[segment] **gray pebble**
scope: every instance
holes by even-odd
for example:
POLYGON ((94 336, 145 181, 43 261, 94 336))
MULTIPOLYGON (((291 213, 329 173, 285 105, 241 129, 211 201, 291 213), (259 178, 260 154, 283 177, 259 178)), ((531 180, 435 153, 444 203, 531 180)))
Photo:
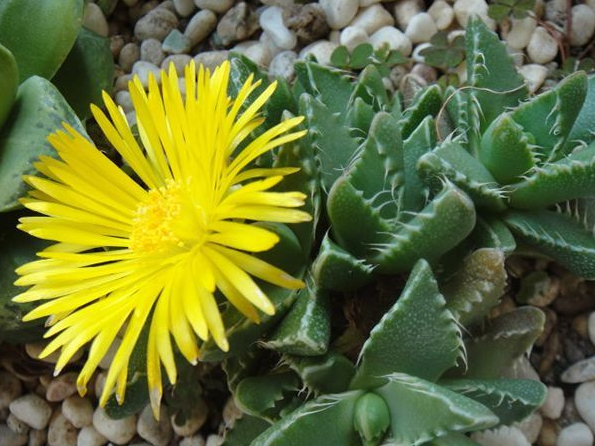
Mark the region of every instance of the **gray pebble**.
POLYGON ((150 38, 154 38, 161 41, 175 28, 178 26, 178 20, 174 13, 163 7, 160 7, 152 10, 137 22, 134 28, 134 34, 137 39, 142 40, 150 38))
POLYGON ((8 408, 10 403, 21 395, 22 387, 20 381, 15 377, 11 374, 5 371, 0 371, 0 410, 8 408))
POLYGON ((230 9, 234 3, 234 0, 193 0, 196 6, 201 9, 207 9, 219 14, 224 13, 230 9))
MULTIPOLYGON (((158 66, 166 56, 160 41, 156 39, 151 38, 143 41, 140 47, 140 59, 151 63, 158 66)), ((99 365, 103 369, 109 368, 110 360, 110 356, 113 357, 113 355, 109 355, 112 349, 110 346, 110 350, 102 359, 102 364, 99 365), (103 367, 104 364, 108 367, 103 367)), ((113 344, 114 348, 113 351, 116 352, 120 342, 113 344)))
POLYGON ((6 423, 9 428, 14 432, 20 434, 26 434, 28 433, 30 429, 28 425, 27 425, 16 417, 11 413, 7 418, 6 423))
POLYGON ((52 410, 48 403, 37 395, 31 393, 14 400, 9 407, 11 413, 31 427, 35 429, 44 429, 47 425, 50 419, 52 412, 52 410))
POLYGON ((202 65, 206 68, 213 70, 224 61, 228 58, 229 51, 221 50, 223 51, 208 51, 197 54, 194 58, 197 65, 202 65))
POLYGON ((184 35, 189 39, 191 47, 192 47, 203 41, 215 28, 217 24, 217 17, 212 11, 204 9, 198 12, 192 17, 184 31, 184 35))
POLYGON ((269 76, 271 79, 276 78, 282 78, 287 80, 291 80, 295 76, 294 63, 299 55, 293 51, 283 51, 275 56, 272 60, 269 67, 269 76))
POLYGON ((28 440, 28 436, 24 434, 19 434, 14 432, 5 424, 0 424, 0 446, 23 446, 27 444, 28 440))
POLYGON ((166 407, 162 405, 160 408, 159 421, 155 419, 150 405, 147 405, 143 410, 139 416, 137 424, 137 431, 140 436, 155 446, 166 446, 172 438, 172 428, 166 407))
POLYGON ((49 446, 77 446, 77 441, 78 431, 63 415, 59 409, 53 416, 49 426, 47 440, 49 446))
POLYGON ((176 13, 182 17, 186 17, 193 13, 196 8, 193 0, 173 0, 173 3, 176 13))
POLYGON ((76 393, 77 389, 76 383, 77 377, 77 373, 71 372, 59 376, 51 381, 47 387, 46 396, 46 400, 50 402, 57 402, 62 401, 66 398, 76 393))
POLYGON ((246 2, 240 2, 232 8, 222 17, 217 26, 217 33, 222 44, 226 46, 238 41, 246 40, 249 37, 259 28, 258 18, 255 12, 250 8, 246 2))
POLYGON ((169 72, 169 67, 172 62, 179 77, 183 77, 185 73, 185 67, 189 64, 192 59, 189 55, 181 54, 179 55, 173 55, 166 57, 163 61, 161 65, 161 69, 166 70, 164 71, 169 72))
POLYGON ((109 418, 103 409, 99 407, 95 411, 93 418, 93 425, 97 431, 110 441, 119 445, 127 443, 133 438, 136 432, 136 416, 132 416, 117 420, 109 418))
POLYGON ((84 14, 83 25, 88 29, 103 37, 108 37, 109 30, 107 21, 101 9, 97 4, 88 2, 85 7, 84 14))
POLYGON ((173 54, 180 54, 187 53, 190 49, 191 46, 189 38, 176 29, 173 29, 168 35, 165 39, 163 43, 163 50, 168 53, 173 54))
POLYGON ((118 63, 122 69, 123 69, 127 72, 131 72, 133 64, 140 59, 140 49, 136 43, 132 43, 132 42, 127 44, 121 49, 118 60, 118 63))
POLYGON ((31 429, 29 432, 29 437, 28 446, 43 446, 46 444, 47 440, 47 431, 45 430, 37 430, 31 429))
POLYGON ((89 399, 81 397, 77 395, 73 395, 64 400, 62 404, 62 412, 65 418, 67 418, 73 425, 79 429, 92 424, 93 414, 93 407, 89 399))
POLYGON ((160 83, 160 69, 156 66, 148 62, 142 61, 138 61, 133 65, 132 70, 132 74, 138 76, 140 80, 142 85, 147 88, 149 84, 149 75, 153 74, 157 82, 160 83))
POLYGON ((106 444, 108 440, 101 434, 92 426, 86 426, 79 432, 77 440, 77 446, 102 446, 106 444))

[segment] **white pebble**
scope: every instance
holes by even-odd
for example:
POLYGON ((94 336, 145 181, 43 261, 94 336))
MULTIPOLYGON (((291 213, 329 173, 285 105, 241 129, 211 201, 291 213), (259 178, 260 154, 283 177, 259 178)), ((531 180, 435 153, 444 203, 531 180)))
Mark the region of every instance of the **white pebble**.
POLYGON ((536 92, 541 86, 545 80, 548 72, 547 68, 542 65, 536 64, 528 64, 520 67, 519 72, 525 80, 530 93, 532 94, 536 92))
POLYGON ((313 55, 316 59, 321 65, 330 65, 330 58, 333 52, 337 45, 329 41, 321 40, 313 43, 302 49, 300 53, 300 57, 301 59, 305 58, 309 54, 313 55))
POLYGON ((364 29, 357 27, 349 26, 341 31, 339 40, 340 44, 345 46, 350 52, 356 47, 361 44, 368 42, 368 36, 364 29))
POLYGON ((108 441, 105 437, 98 432, 93 426, 86 426, 82 428, 78 435, 77 446, 101 446, 105 445, 108 441))
POLYGON ((6 421, 7 426, 14 432, 20 434, 26 434, 30 431, 30 427, 11 413, 10 413, 6 421))
POLYGON ((88 2, 85 7, 84 14, 83 25, 88 29, 103 37, 108 37, 109 29, 107 21, 101 9, 97 4, 88 2))
POLYGON ((189 22, 184 31, 184 34, 189 40, 192 47, 203 41, 215 28, 217 24, 217 18, 214 12, 208 9, 204 9, 196 13, 189 22))
POLYGON ((161 69, 169 73, 169 69, 171 64, 173 64, 176 72, 178 76, 183 77, 185 73, 185 67, 189 64, 192 59, 190 56, 183 54, 176 55, 172 55, 165 58, 161 64, 161 69))
POLYGON ((178 15, 182 17, 186 17, 193 13, 196 8, 192 0, 173 0, 174 9, 178 15))
POLYGON ((219 14, 224 13, 229 10, 234 3, 235 0, 193 0, 196 6, 201 9, 207 9, 219 14))
POLYGON ((152 63, 144 61, 137 61, 132 68, 132 74, 138 76, 140 80, 142 85, 147 89, 149 82, 149 76, 152 74, 157 82, 160 83, 160 69, 152 63))
POLYGON ((14 400, 21 395, 22 387, 20 381, 15 377, 7 372, 0 370, 0 411, 8 408, 10 403, 14 400))
POLYGON ((485 0, 457 0, 454 4, 454 12, 458 22, 463 28, 466 27, 468 20, 475 15, 479 16, 486 24, 490 29, 495 30, 496 28, 496 23, 488 15, 488 5, 485 0))
POLYGON ((325 14, 327 22, 332 29, 340 29, 345 27, 355 16, 358 10, 359 4, 358 0, 320 0, 319 3, 325 14))
POLYGON ((583 420, 587 423, 592 430, 595 430, 595 382, 588 382, 582 384, 576 389, 574 401, 576 407, 583 420))
POLYGON ((23 446, 27 444, 28 440, 28 436, 25 434, 19 434, 14 432, 5 424, 0 424, 0 445, 5 446, 23 446))
POLYGON ((561 388, 555 387, 548 387, 547 396, 545 401, 541 408, 541 412, 545 417, 553 420, 557 420, 561 415, 564 408, 565 402, 564 392, 561 388))
POLYGON ((409 38, 402 32, 398 29, 392 26, 387 26, 380 29, 370 36, 369 41, 376 49, 387 43, 391 50, 396 50, 405 56, 410 56, 412 49, 412 44, 409 38))
POLYGON ((208 413, 208 408, 204 400, 201 398, 195 406, 193 411, 189 414, 187 414, 183 424, 179 425, 175 423, 176 417, 174 414, 171 418, 171 424, 176 435, 187 437, 194 435, 205 423, 208 413))
POLYGON ((394 3, 394 15, 396 19, 398 25, 403 31, 407 28, 412 18, 424 10, 424 6, 422 0, 401 0, 394 3))
POLYGON ((359 0, 359 6, 362 7, 367 7, 374 4, 379 3, 384 0, 359 0))
POLYGON ((568 383, 580 383, 588 381, 595 380, 595 356, 594 356, 579 361, 571 366, 561 374, 561 381, 568 383))
POLYGON ((438 0, 433 2, 428 11, 434 20, 436 25, 439 30, 444 30, 448 28, 452 23, 454 18, 454 10, 446 1, 442 0, 438 0))
POLYGON ((136 416, 132 416, 118 420, 109 418, 103 409, 100 407, 95 410, 93 418, 93 425, 97 431, 110 441, 119 445, 122 445, 130 441, 134 436, 136 432, 136 416))
POLYGON ((107 373, 105 372, 101 372, 99 373, 98 373, 95 379, 94 387, 94 391, 96 396, 100 396, 103 392, 107 375, 107 373))
MULTIPOLYGON (((140 56, 141 60, 151 63, 157 66, 160 65, 165 57, 165 53, 163 50, 161 42, 156 39, 151 38, 142 41, 140 48, 140 56)), ((117 350, 121 342, 120 338, 116 337, 106 354, 101 360, 98 366, 104 370, 108 369, 117 350)))
MULTIPOLYGON (((58 350, 49 355, 43 358, 39 358, 39 356, 44 349, 46 348, 48 343, 41 341, 43 342, 30 343, 26 344, 25 347, 26 352, 31 358, 40 360, 47 363, 51 363, 55 364, 58 360, 60 353, 58 350)), ((77 361, 73 356, 72 361, 77 361)), ((81 357, 79 354, 77 359, 81 357)))
POLYGON ((166 408, 162 405, 160 408, 159 421, 155 419, 151 406, 147 405, 142 411, 139 416, 137 424, 137 432, 143 439, 155 446, 166 446, 170 441, 172 437, 172 428, 166 408))
POLYGON ((212 434, 207 437, 206 444, 206 446, 221 446, 224 440, 223 438, 215 434, 212 434))
POLYGON ((259 42, 253 45, 252 45, 244 51, 244 54, 254 62, 259 65, 267 68, 271 60, 271 56, 270 52, 266 46, 259 42))
POLYGON ((272 39, 266 32, 262 32, 259 38, 259 42, 264 46, 266 47, 269 53, 271 58, 272 58, 278 54, 283 51, 280 47, 278 47, 272 39))
POLYGON ((65 399, 62 404, 62 413, 73 425, 79 429, 92 424, 93 418, 93 408, 90 401, 77 395, 73 395, 65 399))
POLYGON ((180 442, 179 446, 205 446, 205 441, 202 435, 197 435, 190 437, 186 437, 180 442))
POLYGON ((78 432, 76 428, 64 417, 62 413, 58 410, 54 415, 49 425, 47 442, 49 446, 77 446, 77 440, 78 432))
POLYGON ((533 367, 527 357, 523 355, 517 360, 508 368, 503 372, 503 378, 514 379, 529 379, 541 382, 539 375, 533 367))
POLYGON ((272 79, 278 78, 282 78, 287 80, 291 80, 295 76, 294 63, 298 56, 294 51, 283 51, 275 56, 272 60, 269 66, 269 77, 272 79))
POLYGON ((558 439, 557 446, 592 446, 594 438, 593 434, 587 425, 583 423, 575 423, 562 429, 559 434, 558 439))
MULTIPOLYGON (((591 312, 589 316, 588 321, 588 332, 589 338, 592 344, 595 345, 595 312, 591 312)), ((1 402, 0 404, 0 409, 1 407, 1 402)))
POLYGON ((579 4, 572 7, 572 24, 570 38, 571 45, 576 46, 583 46, 589 42, 595 31, 595 12, 588 6, 584 4, 579 4))
POLYGON ((545 64, 551 62, 556 57, 558 50, 557 42, 548 32, 544 27, 537 27, 533 33, 527 48, 527 53, 532 61, 539 64, 545 64))
POLYGON ((259 20, 261 27, 265 32, 279 48, 287 50, 293 49, 297 43, 297 38, 294 32, 289 30, 284 24, 283 19, 283 9, 276 6, 272 6, 265 9, 261 14, 259 20))
POLYGON ((31 427, 38 430, 43 429, 47 426, 52 413, 52 410, 48 403, 37 395, 33 394, 27 394, 13 401, 9 407, 11 413, 31 427))
POLYGON ((394 25, 394 20, 391 14, 380 4, 375 4, 365 8, 361 9, 350 24, 350 26, 361 27, 369 35, 386 26, 390 26, 394 25))
POLYGON ((512 19, 512 26, 510 31, 506 37, 506 41, 511 48, 519 50, 526 48, 530 41, 531 37, 537 26, 536 20, 532 17, 528 17, 521 19, 512 19))
POLYGON ((77 377, 77 373, 71 372, 59 376, 51 381, 47 388, 46 395, 46 400, 50 402, 57 402, 62 401, 66 398, 76 393, 77 389, 76 383, 77 377))
POLYGON ((431 16, 427 13, 419 13, 411 19, 406 29, 405 34, 414 44, 418 43, 429 42, 430 39, 438 30, 431 16))
POLYGON ((473 433, 470 438, 482 446, 531 446, 521 431, 515 427, 503 426, 497 429, 473 433))
POLYGON ((199 53, 193 58, 198 66, 202 64, 205 68, 209 68, 211 71, 213 70, 227 59, 230 51, 224 50, 219 51, 207 51, 199 53))
POLYGON ((514 423, 514 427, 518 428, 523 434, 529 443, 532 444, 536 442, 538 438, 543 425, 543 421, 542 416, 538 413, 534 413, 519 422, 514 423))
POLYGON ((152 10, 136 22, 134 29, 134 34, 137 39, 142 40, 150 38, 154 38, 161 41, 174 29, 178 27, 178 20, 174 13, 164 7, 160 7, 152 10))

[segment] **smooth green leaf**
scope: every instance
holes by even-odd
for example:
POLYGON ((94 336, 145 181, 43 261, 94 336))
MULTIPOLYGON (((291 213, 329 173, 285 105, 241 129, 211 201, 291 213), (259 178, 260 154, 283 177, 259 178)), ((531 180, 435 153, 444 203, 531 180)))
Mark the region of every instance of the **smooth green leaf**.
POLYGON ((0 96, 0 130, 8 117, 16 96, 19 80, 18 68, 15 60, 11 52, 6 48, 0 44, 0 90, 2 93, 0 96))
POLYGON ((250 415, 261 417, 271 421, 278 416, 280 410, 291 401, 292 396, 300 389, 299 377, 292 371, 275 373, 260 376, 248 377, 239 382, 234 393, 235 402, 242 411, 250 415))
POLYGON ((299 375, 305 387, 316 395, 337 393, 346 391, 355 372, 355 368, 351 361, 344 356, 334 351, 330 351, 324 355, 316 356, 300 356, 284 355, 284 362, 299 375))
POLYGON ((236 421, 232 429, 226 431, 224 441, 222 446, 249 446, 253 440, 270 426, 270 423, 261 418, 248 415, 243 415, 242 418, 236 421))

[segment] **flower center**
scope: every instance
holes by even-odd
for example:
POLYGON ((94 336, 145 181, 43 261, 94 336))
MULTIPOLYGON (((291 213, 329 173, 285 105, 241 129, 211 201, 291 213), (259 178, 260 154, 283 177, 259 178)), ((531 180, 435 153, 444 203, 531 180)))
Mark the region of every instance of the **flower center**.
POLYGON ((201 211, 202 207, 192 201, 188 186, 179 181, 169 180, 165 187, 148 191, 148 198, 138 206, 133 221, 132 231, 130 237, 130 249, 135 252, 147 254, 152 253, 162 253, 175 249, 189 249, 204 240, 205 230, 204 217, 201 211))

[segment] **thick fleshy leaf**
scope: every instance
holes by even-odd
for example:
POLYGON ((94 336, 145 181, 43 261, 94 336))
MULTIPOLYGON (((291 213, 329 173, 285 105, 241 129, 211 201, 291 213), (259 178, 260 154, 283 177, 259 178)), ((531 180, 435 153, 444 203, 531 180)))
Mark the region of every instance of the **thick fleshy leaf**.
POLYGON ((502 425, 508 425, 522 420, 541 407, 547 395, 547 388, 540 382, 532 380, 510 380, 506 379, 488 380, 445 380, 439 384, 476 401, 487 407, 497 415, 502 425))
POLYGON ((248 415, 243 415, 241 419, 237 420, 234 424, 232 429, 226 431, 224 441, 221 446, 245 446, 250 445, 253 440, 270 426, 270 423, 261 418, 248 415))
POLYGON ((401 134, 404 139, 408 138, 427 116, 437 116, 442 106, 442 94, 439 85, 433 85, 417 93, 413 99, 412 105, 405 110, 401 122, 401 134))
POLYGON ((344 72, 330 67, 323 66, 317 63, 298 61, 295 65, 296 76, 299 82, 306 92, 313 96, 326 106, 331 114, 342 113, 346 110, 347 105, 351 96, 353 87, 349 79, 344 72))
POLYGON ((386 89, 382 81, 382 77, 377 68, 373 65, 368 65, 362 70, 354 87, 351 99, 352 103, 357 98, 361 98, 368 104, 373 107, 375 111, 378 111, 386 108, 389 103, 389 100, 386 89))
POLYGON ((335 446, 358 445, 359 437, 353 426, 353 419, 355 403, 363 393, 362 391, 352 391, 339 394, 325 395, 305 404, 297 410, 278 421, 261 434, 252 442, 250 446, 292 446, 315 445, 335 446))
POLYGON ((471 379, 488 379, 497 378, 517 359, 529 350, 535 341, 542 333, 545 321, 545 314, 536 307, 521 307, 509 313, 503 314, 488 322, 483 330, 466 340, 465 344, 467 355, 467 364, 466 369, 461 365, 455 375, 471 379))
POLYGON ((588 80, 588 91, 582 108, 579 114, 576 118, 566 144, 565 152, 569 153, 577 146, 590 144, 593 140, 595 132, 595 76, 591 75, 588 80))
POLYGON ((478 248, 493 248, 503 251, 505 255, 511 255, 516 248, 516 242, 513 235, 506 225, 500 219, 489 216, 478 217, 476 225, 471 236, 478 248))
POLYGON ((372 278, 373 266, 366 263, 362 260, 356 258, 336 244, 326 235, 321 244, 318 255, 313 264, 312 269, 314 280, 319 288, 336 291, 348 291, 360 288, 369 282, 372 278))
POLYGON ((90 115, 90 104, 98 104, 102 102, 101 96, 103 91, 111 92, 114 76, 113 56, 110 47, 109 39, 98 35, 82 26, 79 32, 75 43, 66 59, 52 80, 81 119, 87 119, 90 115))
POLYGON ((19 76, 16 62, 11 52, 6 48, 0 44, 0 90, 2 93, 0 96, 0 130, 8 117, 16 96, 17 89, 19 82, 19 76))
POLYGON ((595 279, 595 238, 590 230, 586 229, 572 217, 568 215, 551 211, 543 210, 539 211, 510 211, 503 218, 506 223, 520 239, 558 262, 576 274, 588 279, 595 279))
POLYGON ((84 0, 46 0, 42 1, 34 0, 1 0, 0 5, 0 43, 12 52, 18 64, 21 83, 30 77, 36 75, 50 80, 66 58, 74 43, 82 22, 84 0))
POLYGON ((465 259, 461 268, 441 289, 447 301, 447 306, 457 317, 461 325, 469 326, 479 322, 486 316, 490 309, 496 305, 504 291, 507 276, 504 264, 504 252, 494 249, 479 249, 465 259))
POLYGON ((461 354, 462 342, 460 332, 453 314, 447 309, 445 299, 440 293, 429 264, 421 259, 415 266, 399 299, 372 330, 360 354, 358 369, 350 387, 354 389, 371 389, 387 382, 386 375, 396 372, 403 373, 432 381, 436 380, 443 372, 453 366, 461 354))
POLYGON ((424 444, 423 446, 481 446, 477 443, 476 443, 466 436, 462 434, 454 433, 456 434, 448 434, 442 437, 437 438, 429 442, 424 444))
POLYGON ((388 376, 389 382, 374 391, 384 398, 390 409, 392 437, 388 443, 416 446, 450 433, 476 431, 492 427, 498 423, 498 417, 487 408, 481 404, 471 399, 435 384, 416 377, 397 373, 388 376))
POLYGON ((338 393, 348 390, 349 384, 355 372, 355 367, 345 356, 330 350, 327 354, 319 356, 298 356, 284 355, 284 362, 299 375, 305 387, 316 395, 338 393))
POLYGON ((41 155, 56 156, 55 151, 46 139, 49 134, 61 128, 63 122, 70 124, 81 134, 86 135, 85 131, 76 115, 55 87, 48 81, 35 75, 20 85, 15 103, 9 117, 0 133, 0 212, 10 210, 19 207, 17 200, 25 195, 27 188, 22 179, 23 175, 34 174, 36 171, 32 164, 41 155))

